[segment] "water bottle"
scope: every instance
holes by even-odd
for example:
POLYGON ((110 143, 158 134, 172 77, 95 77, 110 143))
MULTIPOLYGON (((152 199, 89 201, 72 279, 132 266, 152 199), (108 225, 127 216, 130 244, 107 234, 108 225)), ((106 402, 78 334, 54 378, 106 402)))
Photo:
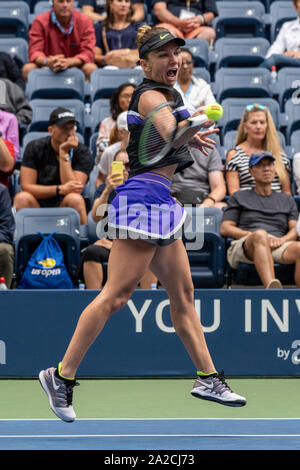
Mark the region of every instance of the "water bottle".
POLYGON ((85 106, 85 112, 87 116, 88 114, 88 117, 91 113, 91 105, 90 103, 86 103, 85 106))
POLYGON ((6 281, 4 277, 0 277, 0 290, 8 290, 8 288, 6 284, 6 281))
POLYGON ((272 83, 276 83, 277 81, 277 72, 276 67, 274 64, 271 68, 271 79, 272 83))
POLYGON ((152 283, 151 286, 151 290, 156 290, 157 288, 157 283, 152 283))
POLYGON ((79 283, 79 290, 85 290, 85 284, 83 283, 79 283))

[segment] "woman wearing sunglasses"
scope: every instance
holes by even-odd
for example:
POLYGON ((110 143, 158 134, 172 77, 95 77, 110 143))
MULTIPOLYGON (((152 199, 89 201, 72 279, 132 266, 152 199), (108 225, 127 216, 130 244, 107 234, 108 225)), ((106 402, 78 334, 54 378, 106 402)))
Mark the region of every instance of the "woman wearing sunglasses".
POLYGON ((275 159, 275 177, 272 183, 272 190, 276 191, 280 191, 291 194, 290 175, 290 163, 281 146, 273 119, 267 107, 259 104, 249 104, 246 108, 244 112, 238 128, 238 132, 234 149, 229 150, 226 159, 226 172, 225 174, 228 194, 231 195, 241 189, 250 189, 254 187, 255 182, 249 171, 249 159, 251 155, 256 152, 267 151, 271 152, 275 159))

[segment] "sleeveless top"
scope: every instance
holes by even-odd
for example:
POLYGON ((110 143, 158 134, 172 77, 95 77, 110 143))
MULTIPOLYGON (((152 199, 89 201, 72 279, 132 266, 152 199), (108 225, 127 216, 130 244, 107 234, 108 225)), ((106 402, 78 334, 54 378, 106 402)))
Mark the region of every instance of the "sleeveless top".
MULTIPOLYGON (((235 171, 239 173, 240 188, 241 190, 254 188, 255 184, 255 181, 249 171, 249 161, 250 157, 238 144, 235 148, 236 153, 234 155, 226 164, 225 169, 228 171, 235 171)), ((281 191, 281 184, 278 176, 275 172, 275 176, 272 182, 271 187, 273 191, 281 191)), ((290 162, 287 156, 283 153, 281 153, 282 162, 286 170, 290 173, 291 171, 290 162)))
POLYGON ((144 121, 141 117, 138 110, 138 105, 140 97, 145 91, 158 89, 165 90, 172 93, 173 99, 176 105, 173 114, 178 123, 187 118, 191 115, 184 104, 180 93, 172 87, 167 85, 158 83, 149 79, 144 78, 143 82, 136 88, 132 96, 128 111, 127 117, 128 129, 130 133, 130 138, 127 150, 129 157, 130 170, 129 177, 149 171, 178 163, 177 172, 182 170, 193 164, 193 159, 186 144, 176 149, 172 148, 162 160, 152 165, 145 166, 139 161, 138 154, 138 149, 139 139, 144 125, 144 121))

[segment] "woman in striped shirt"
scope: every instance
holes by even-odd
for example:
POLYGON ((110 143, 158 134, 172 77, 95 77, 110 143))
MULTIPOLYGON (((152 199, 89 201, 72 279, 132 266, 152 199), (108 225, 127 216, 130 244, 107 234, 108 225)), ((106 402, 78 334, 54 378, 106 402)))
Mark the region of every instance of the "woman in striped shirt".
POLYGON ((252 153, 263 151, 268 151, 272 153, 275 158, 275 177, 272 183, 272 190, 276 191, 280 191, 291 194, 290 171, 291 171, 289 159, 285 154, 280 144, 275 125, 272 117, 267 107, 259 104, 252 104, 247 106, 244 112, 240 123, 238 129, 235 148, 229 151, 226 158, 226 177, 227 189, 229 196, 241 189, 249 189, 253 188, 255 184, 254 180, 249 171, 249 160, 252 153))

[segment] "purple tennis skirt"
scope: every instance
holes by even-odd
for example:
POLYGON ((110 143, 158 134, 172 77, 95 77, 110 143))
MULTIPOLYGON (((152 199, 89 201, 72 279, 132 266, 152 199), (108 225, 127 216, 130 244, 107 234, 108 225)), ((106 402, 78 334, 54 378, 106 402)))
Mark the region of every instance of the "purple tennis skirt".
POLYGON ((108 234, 110 238, 127 238, 143 240, 161 246, 169 244, 181 237, 183 224, 184 224, 186 214, 183 208, 174 199, 170 194, 171 181, 160 173, 148 172, 131 177, 122 185, 119 186, 114 190, 118 193, 110 204, 108 212, 108 234))

